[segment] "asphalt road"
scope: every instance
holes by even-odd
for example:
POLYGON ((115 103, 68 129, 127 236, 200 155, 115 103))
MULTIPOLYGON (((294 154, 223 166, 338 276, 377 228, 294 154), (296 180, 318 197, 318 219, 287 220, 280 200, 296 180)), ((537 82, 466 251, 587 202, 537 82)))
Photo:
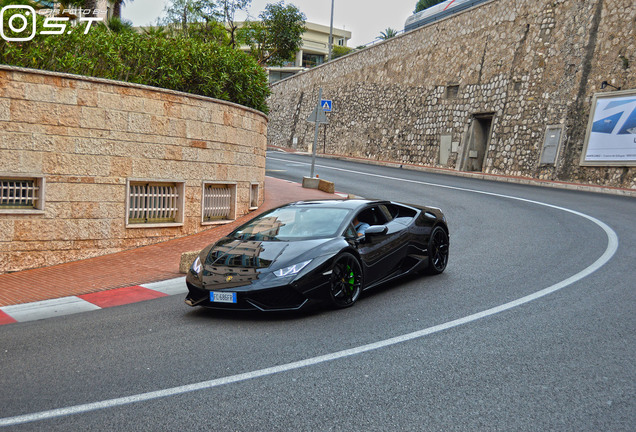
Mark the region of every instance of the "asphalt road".
MULTIPOLYGON (((436 206, 445 210, 451 232, 451 258, 443 275, 407 279, 367 292, 354 307, 338 311, 320 310, 299 314, 230 314, 188 308, 178 296, 41 321, 0 326, 0 421, 9 430, 67 431, 71 430, 358 431, 441 431, 494 430, 633 431, 636 420, 636 313, 636 229, 636 199, 507 184, 320 159, 315 170, 323 178, 336 182, 336 190, 364 196, 436 206)), ((268 175, 298 181, 309 172, 308 157, 269 152, 268 175)))

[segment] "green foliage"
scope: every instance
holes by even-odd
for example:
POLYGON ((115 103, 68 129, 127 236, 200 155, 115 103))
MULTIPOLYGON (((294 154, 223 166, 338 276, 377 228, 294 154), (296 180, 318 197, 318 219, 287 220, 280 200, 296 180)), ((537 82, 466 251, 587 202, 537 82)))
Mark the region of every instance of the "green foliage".
POLYGON ((225 28, 221 23, 214 21, 209 22, 200 22, 189 24, 188 37, 204 42, 222 44, 220 45, 230 46, 229 37, 225 28))
POLYGON ((388 28, 380 34, 379 38, 383 40, 387 40, 396 36, 397 36, 398 32, 398 31, 389 27, 390 28, 388 28))
MULTIPOLYGON (((162 34, 142 34, 132 31, 113 32, 104 25, 93 25, 85 35, 86 23, 73 28, 71 34, 51 35, 40 35, 43 19, 38 19, 38 32, 34 40, 23 42, 10 42, 0 39, 0 63, 17 66, 125 81, 176 90, 226 100, 267 112, 265 100, 269 94, 266 72, 249 55, 219 44, 205 42, 194 38, 178 37, 169 38, 162 34)), ((5 18, 5 28, 9 17, 5 18)))
POLYGON ((332 50, 332 59, 335 59, 346 55, 354 51, 354 49, 349 47, 346 47, 338 45, 333 45, 332 50))
POLYGON ((237 46, 237 34, 239 27, 235 21, 236 12, 240 10, 247 11, 250 5, 252 0, 218 0, 218 6, 221 10, 221 12, 225 25, 225 27, 229 35, 229 45, 235 49, 237 46))
POLYGON ((0 8, 11 5, 28 5, 33 7, 37 9, 40 7, 37 2, 30 0, 0 0, 0 8))
POLYGON ((238 27, 234 19, 236 12, 240 10, 247 10, 252 0, 171 0, 164 10, 165 15, 160 23, 171 28, 173 33, 177 33, 189 37, 194 37, 208 42, 212 41, 228 45, 234 48, 238 47, 236 37, 238 27))
POLYGON ((123 20, 116 17, 112 17, 107 23, 108 28, 113 32, 116 33, 129 32, 134 31, 132 22, 127 20, 123 20))
POLYGON ((444 0, 419 0, 416 5, 416 7, 414 13, 416 13, 443 2, 444 0))
POLYGON ((213 0, 171 0, 164 11, 165 13, 163 24, 175 27, 176 26, 181 32, 187 36, 189 32, 189 27, 193 24, 204 22, 206 23, 217 22, 221 16, 213 0))
POLYGON ((293 59, 302 44, 302 35, 305 31, 306 16, 295 6, 291 5, 285 6, 283 0, 277 3, 266 5, 265 10, 258 16, 262 21, 249 23, 240 31, 240 40, 250 46, 250 51, 260 65, 278 66, 293 59))

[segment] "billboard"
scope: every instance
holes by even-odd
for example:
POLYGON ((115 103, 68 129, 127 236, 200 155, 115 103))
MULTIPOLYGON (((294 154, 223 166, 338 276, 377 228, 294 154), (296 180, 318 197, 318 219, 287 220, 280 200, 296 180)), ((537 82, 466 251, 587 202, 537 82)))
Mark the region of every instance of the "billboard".
POLYGON ((628 90, 608 93, 595 94, 592 101, 592 107, 581 159, 581 165, 592 166, 636 166, 636 90, 628 90))

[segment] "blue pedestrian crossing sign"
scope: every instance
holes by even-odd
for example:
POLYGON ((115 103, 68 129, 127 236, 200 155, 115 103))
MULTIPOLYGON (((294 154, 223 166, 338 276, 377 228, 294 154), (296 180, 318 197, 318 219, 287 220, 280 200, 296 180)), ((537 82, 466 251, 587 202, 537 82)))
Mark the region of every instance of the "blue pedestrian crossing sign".
POLYGON ((321 106, 323 111, 326 112, 331 112, 332 110, 332 100, 321 99, 321 106))

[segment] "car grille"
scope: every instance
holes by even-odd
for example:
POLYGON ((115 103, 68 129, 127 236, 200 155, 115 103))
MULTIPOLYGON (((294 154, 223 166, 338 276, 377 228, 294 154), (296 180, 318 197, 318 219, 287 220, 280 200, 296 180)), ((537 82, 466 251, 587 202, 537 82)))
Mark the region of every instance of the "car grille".
POLYGON ((307 302, 307 298, 289 286, 254 292, 246 293, 246 301, 261 309, 269 310, 284 309, 297 309, 301 307, 307 302))

